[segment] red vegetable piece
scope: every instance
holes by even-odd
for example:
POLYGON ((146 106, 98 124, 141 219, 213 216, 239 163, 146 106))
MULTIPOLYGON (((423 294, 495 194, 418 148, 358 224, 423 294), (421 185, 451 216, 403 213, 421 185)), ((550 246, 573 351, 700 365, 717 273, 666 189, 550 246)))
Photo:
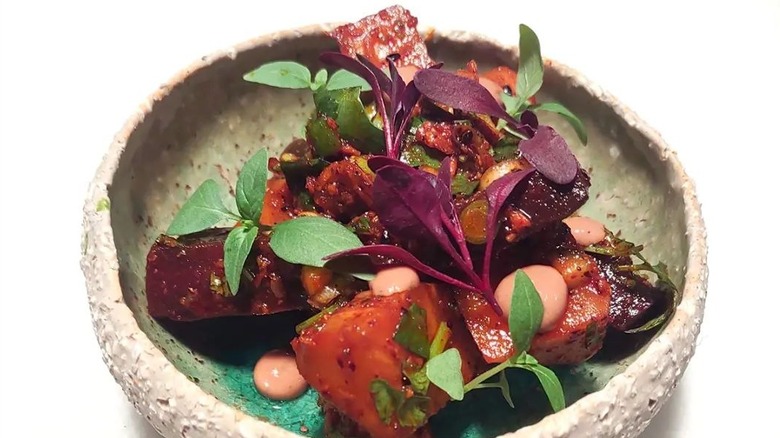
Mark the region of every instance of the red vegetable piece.
MULTIPOLYGON (((425 310, 428 342, 432 341, 440 324, 446 324, 452 333, 444 349, 457 348, 462 358, 461 372, 465 381, 469 381, 476 373, 478 354, 454 305, 451 293, 443 287, 424 283, 415 288, 387 296, 377 296, 361 293, 350 303, 330 314, 324 316, 292 342, 299 370, 309 384, 320 393, 323 399, 355 422, 365 434, 357 435, 381 438, 411 437, 416 428, 400 426, 396 414, 392 414, 388 425, 382 420, 374 406, 374 397, 370 390, 372 382, 376 379, 384 380, 391 387, 411 396, 411 387, 402 374, 405 365, 413 370, 422 366, 423 359, 408 351, 393 339, 404 311, 414 304, 425 310)), ((449 402, 449 396, 434 385, 430 385, 426 396, 430 398, 425 409, 426 417, 432 416, 449 402)))
POLYGON ((223 245, 230 229, 215 229, 175 239, 167 236, 159 236, 148 254, 146 268, 146 293, 150 317, 187 321, 227 316, 246 315, 264 315, 298 309, 309 309, 299 278, 300 269, 277 258, 269 248, 267 237, 259 235, 245 265, 253 280, 242 279, 238 293, 234 296, 227 291, 223 263, 223 245))
POLYGON ((401 66, 412 65, 422 68, 430 66, 433 62, 429 56, 424 42, 417 30, 418 19, 411 15, 409 11, 398 5, 384 9, 376 14, 364 18, 356 22, 337 27, 331 34, 338 42, 342 53, 352 57, 358 54, 362 55, 378 67, 383 68, 387 57, 394 53, 399 55, 397 65, 401 66))

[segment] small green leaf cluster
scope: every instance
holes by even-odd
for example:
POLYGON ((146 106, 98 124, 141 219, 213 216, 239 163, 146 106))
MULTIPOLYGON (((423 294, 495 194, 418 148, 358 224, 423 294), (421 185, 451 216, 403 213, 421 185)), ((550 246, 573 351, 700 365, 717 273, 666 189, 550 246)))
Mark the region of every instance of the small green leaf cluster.
MULTIPOLYGON (((560 103, 554 102, 531 104, 528 100, 540 90, 543 82, 544 70, 539 40, 534 31, 526 25, 522 24, 519 27, 519 50, 520 54, 517 72, 516 96, 501 95, 507 111, 511 116, 518 117, 526 110, 551 112, 560 115, 572 126, 581 142, 587 145, 587 133, 581 120, 572 112, 560 103)), ((502 122, 503 129, 507 129, 502 122)))
POLYGON ((291 61, 275 61, 263 65, 243 76, 246 81, 267 85, 279 88, 294 89, 310 89, 314 91, 325 89, 330 91, 358 87, 363 91, 371 90, 370 84, 357 75, 344 69, 334 72, 329 79, 327 70, 321 68, 313 78, 310 70, 305 66, 299 63, 291 61))
MULTIPOLYGON (((231 294, 235 296, 238 292, 245 262, 260 231, 268 231, 272 229, 260 224, 268 177, 268 155, 266 149, 262 149, 247 161, 238 176, 235 200, 238 214, 223 204, 220 186, 211 178, 201 184, 177 213, 166 232, 170 235, 179 236, 195 233, 207 229, 227 220, 237 222, 237 226, 231 230, 224 244, 224 263, 225 275, 231 294)), ((322 217, 308 217, 304 216, 288 220, 275 226, 271 232, 270 246, 276 255, 289 263, 321 267, 325 265, 324 257, 337 252, 362 246, 360 239, 350 230, 338 222, 322 217)), ((374 276, 369 273, 349 272, 349 266, 340 271, 368 281, 374 276)))
MULTIPOLYGON (((425 378, 424 385, 417 384, 426 388, 428 382, 442 389, 454 400, 462 400, 466 392, 476 389, 498 388, 510 406, 514 407, 505 373, 508 368, 517 368, 532 372, 538 379, 549 400, 553 410, 557 411, 565 408, 565 400, 561 384, 554 372, 541 364, 527 352, 542 320, 543 306, 539 295, 530 279, 521 269, 515 273, 515 281, 509 316, 510 334, 516 353, 512 358, 486 371, 464 385, 461 368, 462 360, 459 351, 454 348, 442 351, 449 337, 446 325, 440 328, 430 347, 420 338, 426 333, 424 309, 417 308, 413 305, 402 317, 395 340, 410 351, 428 359, 424 366, 425 378), (486 382, 494 376, 498 376, 498 382, 486 382)), ((420 377, 415 375, 415 379, 407 375, 413 383, 420 377)))
POLYGON ((226 220, 238 221, 239 225, 232 229, 224 244, 224 264, 226 280, 231 294, 237 295, 244 264, 252 248, 261 226, 259 221, 262 211, 266 188, 268 159, 267 150, 262 149, 249 159, 239 174, 236 187, 236 204, 239 214, 225 207, 219 186, 212 178, 201 184, 179 211, 167 230, 167 234, 179 236, 202 231, 226 220))

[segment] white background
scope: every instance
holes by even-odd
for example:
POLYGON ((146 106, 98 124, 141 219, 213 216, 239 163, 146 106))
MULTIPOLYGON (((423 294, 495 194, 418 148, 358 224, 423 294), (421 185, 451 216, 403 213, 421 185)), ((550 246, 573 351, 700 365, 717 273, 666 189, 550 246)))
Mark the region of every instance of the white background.
MULTIPOLYGON (((155 437, 155 433, 132 409, 102 363, 90 323, 82 277, 78 266, 82 202, 88 183, 112 137, 142 99, 181 68, 205 54, 270 31, 323 21, 352 21, 388 5, 380 1, 283 2, 182 1, 50 2, 0 0, 0 304, 0 436, 155 437)), ((403 2, 426 24, 481 32, 509 43, 515 42, 518 22, 530 24, 540 36, 544 54, 575 67, 624 101, 664 135, 697 182, 709 233, 710 289, 698 351, 674 396, 647 431, 645 437, 695 437, 737 432, 741 436, 777 436, 773 425, 778 403, 776 314, 780 305, 776 255, 778 246, 776 220, 780 103, 780 5, 777 1, 635 2, 474 2, 481 8, 439 7, 432 2, 403 2)))

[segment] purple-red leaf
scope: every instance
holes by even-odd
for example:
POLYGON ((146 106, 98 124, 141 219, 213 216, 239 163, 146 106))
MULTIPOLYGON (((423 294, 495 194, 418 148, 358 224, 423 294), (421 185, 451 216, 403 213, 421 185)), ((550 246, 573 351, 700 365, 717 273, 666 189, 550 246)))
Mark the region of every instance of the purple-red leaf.
POLYGON ((388 77, 382 70, 377 67, 369 60, 360 54, 356 54, 357 59, 371 71, 376 77, 381 90, 389 95, 390 95, 392 86, 391 85, 391 81, 388 77))
POLYGON ((483 261, 482 278, 484 283, 490 284, 490 267, 498 219, 498 214, 503 205, 519 183, 526 179, 535 169, 528 169, 508 174, 496 180, 486 188, 485 193, 488 203, 485 255, 483 261))
POLYGON ((466 244, 466 240, 460 223, 456 208, 455 208, 451 191, 451 185, 452 175, 451 170, 452 156, 447 156, 441 163, 437 177, 438 181, 446 190, 446 195, 443 200, 442 211, 444 215, 443 221, 449 232, 456 242, 463 258, 473 271, 473 265, 472 260, 466 244))
POLYGON ((432 100, 466 112, 489 115, 507 121, 514 129, 522 129, 523 125, 507 113, 496 101, 490 92, 477 82, 471 79, 438 69, 423 69, 415 73, 414 81, 421 94, 432 100))
POLYGON ((391 158, 386 156, 374 156, 368 159, 368 164, 369 168, 375 173, 385 166, 400 166, 405 167, 409 165, 395 158, 391 158))
POLYGON ((403 238, 431 240, 438 243, 447 253, 453 256, 458 256, 445 231, 439 214, 440 206, 443 200, 448 194, 443 191, 441 187, 437 189, 423 172, 408 166, 389 165, 380 168, 376 173, 376 177, 372 188, 373 198, 382 201, 375 203, 375 209, 383 226, 392 234, 403 238))
POLYGON ((387 76, 369 62, 370 67, 358 60, 338 52, 324 52, 319 58, 322 62, 340 67, 358 75, 367 81, 371 86, 375 99, 377 108, 384 123, 385 128, 384 133, 386 149, 392 146, 393 140, 392 129, 387 129, 389 121, 384 102, 382 89, 379 82, 382 81, 374 70, 377 70, 385 80, 389 82, 387 76))
POLYGON ((379 244, 360 247, 332 254, 323 258, 325 260, 330 260, 342 257, 358 255, 381 256, 390 258, 406 265, 411 268, 440 281, 447 283, 459 288, 469 290, 480 291, 473 286, 442 273, 430 267, 402 248, 394 245, 379 244))
POLYGON ((576 158, 569 148, 565 140, 552 128, 548 126, 539 126, 534 136, 527 140, 522 140, 519 145, 519 149, 524 157, 539 170, 541 174, 557 184, 567 184, 573 181, 579 168, 579 164, 576 158))

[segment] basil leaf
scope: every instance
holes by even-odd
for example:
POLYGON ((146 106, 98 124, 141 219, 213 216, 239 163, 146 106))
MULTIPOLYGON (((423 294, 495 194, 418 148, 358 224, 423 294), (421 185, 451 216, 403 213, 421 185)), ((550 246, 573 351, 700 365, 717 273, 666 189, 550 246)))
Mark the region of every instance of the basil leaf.
POLYGON ((520 38, 519 43, 520 56, 519 62, 516 86, 517 90, 517 99, 522 103, 526 102, 529 98, 538 92, 541 87, 543 79, 543 63, 540 51, 540 44, 537 36, 531 28, 521 23, 519 27, 520 38))
POLYGON ((333 73, 333 74, 328 81, 325 87, 326 90, 338 90, 347 88, 360 87, 360 92, 369 91, 372 89, 369 83, 361 77, 347 70, 341 69, 333 73))
POLYGON ((194 233, 208 228, 213 226, 222 220, 229 219, 239 220, 240 218, 225 207, 220 196, 218 184, 213 179, 208 179, 201 184, 185 203, 181 208, 167 229, 166 234, 178 236, 194 233))
POLYGON ((528 108, 534 111, 540 110, 543 111, 552 112, 560 115, 572 126, 581 142, 585 145, 587 144, 587 134, 584 126, 581 120, 577 116, 564 106, 562 104, 555 102, 547 102, 534 105, 528 108))
POLYGON ((401 156, 401 161, 413 167, 418 167, 424 165, 438 170, 445 155, 438 151, 418 144, 412 144, 403 149, 401 156))
POLYGON ((430 382, 444 391, 454 400, 462 400, 464 396, 464 386, 461 368, 462 364, 461 357, 458 350, 454 348, 450 348, 442 353, 431 358, 426 364, 426 374, 430 382))
POLYGON ((328 73, 326 69, 320 69, 316 74, 313 82, 310 87, 314 91, 315 91, 323 87, 326 83, 328 79, 328 73))
POLYGON ((234 296, 238 293, 241 277, 245 262, 250 252, 259 230, 256 226, 244 226, 235 228, 229 233, 224 245, 224 265, 225 273, 229 288, 231 292, 234 296))
POLYGON ((537 362, 536 364, 526 364, 518 365, 517 367, 533 372, 538 379, 551 404, 552 409, 557 412, 565 408, 565 398, 562 386, 559 380, 553 371, 545 367, 537 362))
POLYGON ((528 350, 531 344, 531 340, 538 330, 542 320, 543 312, 543 306, 539 295, 527 274, 521 270, 517 270, 515 274, 514 285, 510 308, 509 319, 509 328, 511 338, 517 353, 520 354, 528 350))
POLYGON ((424 358, 428 358, 430 354, 427 333, 426 310, 414 303, 404 313, 400 320, 398 328, 394 336, 394 340, 409 351, 418 355, 424 358))
POLYGON ((268 153, 266 149, 261 149, 248 160, 240 172, 238 178, 236 188, 236 201, 239 212, 243 218, 252 222, 258 225, 262 209, 266 190, 268 171, 268 153))
POLYGON ((307 67, 296 62, 288 61, 277 61, 265 64, 254 70, 244 75, 244 80, 280 88, 297 89, 303 89, 310 88, 311 80, 311 73, 307 67))
MULTIPOLYGON (((276 255, 289 263, 320 267, 324 266, 326 262, 323 258, 331 254, 364 246, 359 238, 343 225, 332 220, 322 217, 305 216, 296 218, 280 223, 275 226, 270 239, 270 246, 276 255)), ((349 273, 358 278, 368 281, 374 278, 373 274, 359 273, 349 273)))

